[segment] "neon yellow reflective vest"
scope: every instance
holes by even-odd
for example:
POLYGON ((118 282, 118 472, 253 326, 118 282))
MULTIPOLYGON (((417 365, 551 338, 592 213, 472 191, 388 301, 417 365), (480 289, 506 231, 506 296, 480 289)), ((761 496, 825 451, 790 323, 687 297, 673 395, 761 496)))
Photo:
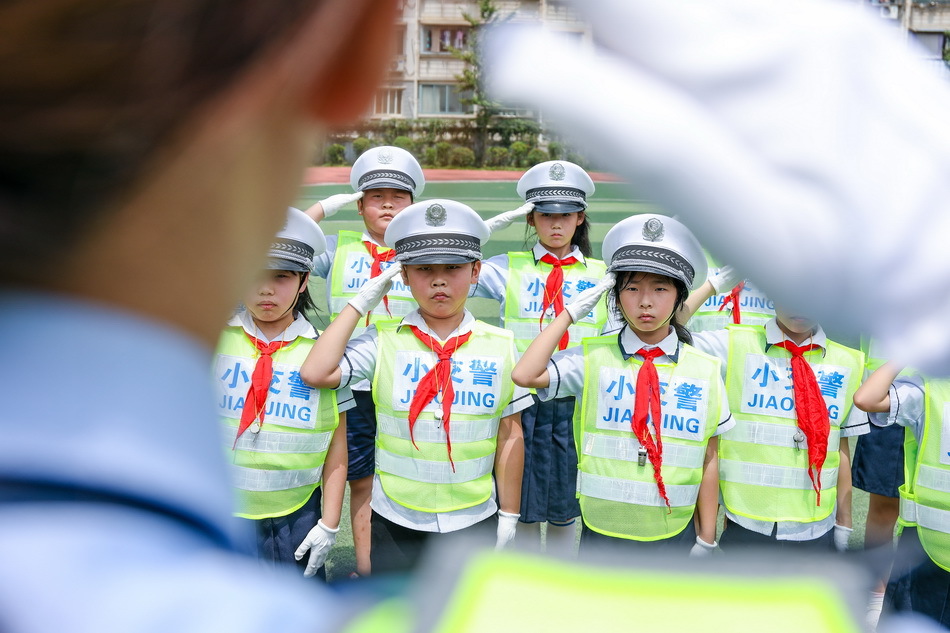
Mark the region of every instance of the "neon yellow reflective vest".
POLYGON ((582 398, 575 408, 574 425, 578 459, 578 494, 583 522, 592 530, 612 537, 645 541, 665 539, 681 532, 692 518, 702 476, 707 442, 714 434, 720 421, 722 395, 719 360, 688 345, 680 345, 678 364, 656 364, 663 397, 661 404, 663 418, 660 430, 663 446, 662 474, 671 508, 667 507, 659 495, 652 464, 647 460, 641 465, 638 460, 639 443, 631 427, 636 377, 642 362, 633 357, 624 361, 619 348, 616 335, 584 338, 585 379, 582 398))
POLYGON ((224 439, 238 496, 236 516, 252 519, 284 516, 302 507, 321 483, 323 467, 331 439, 339 421, 336 395, 332 390, 312 388, 301 381, 298 370, 314 343, 311 339, 301 337, 273 354, 273 377, 260 432, 254 433, 248 428, 234 444, 245 398, 259 354, 241 327, 230 326, 222 333, 217 347, 213 378, 217 388, 219 413, 222 419, 224 439))
POLYGON ((453 467, 449 460, 445 431, 435 413, 441 414, 441 401, 439 395, 421 412, 413 428, 414 447, 409 435, 408 412, 419 381, 435 364, 437 356, 415 337, 408 326, 391 321, 378 323, 378 353, 372 391, 377 413, 376 468, 384 492, 390 499, 408 508, 431 513, 448 512, 478 505, 489 499, 493 491, 492 476, 499 421, 515 390, 509 376, 516 360, 512 333, 478 321, 474 323, 472 337, 452 355, 454 399, 451 410, 450 426, 453 467))
MULTIPOLYGON (((369 278, 372 258, 363 241, 362 233, 351 231, 340 231, 338 237, 332 268, 330 295, 331 320, 336 318, 351 299, 356 296, 362 286, 369 278)), ((398 275, 393 281, 391 290, 387 293, 390 315, 382 301, 370 314, 369 323, 396 318, 400 319, 418 307, 408 287, 398 275)), ((364 328, 365 318, 363 318, 354 332, 354 336, 360 334, 364 328)), ((392 249, 380 246, 378 251, 385 252, 392 249)), ((383 268, 388 267, 385 263, 383 268)))
MULTIPOLYGON (((748 565, 727 574, 710 570, 631 568, 623 557, 612 564, 571 561, 510 551, 478 551, 462 564, 454 563, 442 574, 426 573, 416 599, 393 598, 365 612, 343 629, 345 633, 401 633, 405 632, 468 633, 559 630, 616 633, 632 631, 701 631, 705 633, 734 633, 738 631, 767 630, 771 633, 858 633, 863 630, 848 606, 845 590, 830 576, 748 565), (445 608, 436 612, 432 605, 444 604, 445 608)), ((852 583, 860 584, 856 574, 852 583)))
MULTIPOLYGON (((707 299, 697 310, 689 321, 687 326, 690 331, 699 332, 720 330, 733 323, 731 305, 719 310, 732 288, 723 293, 715 295, 707 299)), ((774 303, 760 290, 747 280, 739 296, 741 325, 763 325, 770 320, 775 317, 774 303)))
MULTIPOLYGON (((512 252, 508 254, 509 271, 503 318, 504 327, 513 332, 519 352, 524 352, 544 327, 553 320, 553 310, 541 321, 544 292, 547 278, 553 267, 549 264, 535 261, 533 252, 512 252)), ((564 281, 562 288, 565 304, 570 304, 577 294, 599 283, 606 273, 606 264, 599 260, 586 258, 586 264, 579 263, 563 267, 564 281)), ((570 346, 578 344, 582 338, 600 335, 607 320, 606 298, 603 298, 590 313, 569 327, 570 346)))
POLYGON ((945 570, 950 571, 950 432, 944 431, 950 422, 950 380, 925 380, 925 405, 924 424, 919 450, 914 454, 905 451, 905 484, 900 487, 900 517, 902 526, 916 525, 919 539, 925 551, 936 564, 945 570))
POLYGON ((728 325, 729 337, 726 388, 736 425, 719 439, 720 488, 724 504, 730 512, 757 520, 774 521, 814 522, 827 518, 835 507, 839 459, 840 426, 851 410, 853 394, 863 379, 864 357, 862 352, 828 341, 826 349, 805 353, 806 358, 814 371, 829 412, 830 428, 827 452, 821 473, 821 504, 816 503, 816 495, 807 472, 808 457, 807 442, 794 442, 798 431, 791 374, 791 354, 783 348, 766 345, 765 329, 759 326, 728 325))

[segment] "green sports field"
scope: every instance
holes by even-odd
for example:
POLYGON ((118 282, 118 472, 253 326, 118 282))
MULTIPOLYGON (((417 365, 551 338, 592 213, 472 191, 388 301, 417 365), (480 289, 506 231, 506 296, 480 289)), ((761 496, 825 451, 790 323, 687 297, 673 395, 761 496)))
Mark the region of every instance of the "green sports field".
MULTIPOLYGON (((463 202, 474 208, 484 219, 517 207, 523 202, 516 194, 516 182, 432 182, 427 184, 422 199, 447 198, 463 202)), ((592 223, 591 239, 595 257, 600 257, 601 241, 608 230, 618 221, 633 214, 660 211, 655 205, 631 197, 625 185, 618 183, 597 183, 595 194, 589 200, 589 217, 592 223)), ((356 568, 348 506, 344 508, 340 535, 327 563, 328 579, 343 579, 356 568)), ((484 248, 484 256, 488 257, 513 250, 524 250, 533 244, 533 240, 527 241, 523 222, 497 232, 484 248)), ((328 235, 341 230, 361 230, 363 225, 354 203, 346 207, 330 220, 323 222, 321 226, 328 235)), ((335 193, 351 193, 351 186, 342 184, 309 186, 304 188, 295 206, 305 209, 317 201, 335 193)), ((851 539, 852 549, 863 544, 864 524, 867 511, 867 494, 855 489, 853 504, 853 516, 854 532, 851 539)), ((493 324, 498 324, 498 303, 489 299, 470 299, 469 308, 476 317, 493 324)), ((314 279, 309 286, 318 306, 325 306, 325 287, 322 279, 314 279)), ((317 328, 326 326, 317 322, 317 328)))

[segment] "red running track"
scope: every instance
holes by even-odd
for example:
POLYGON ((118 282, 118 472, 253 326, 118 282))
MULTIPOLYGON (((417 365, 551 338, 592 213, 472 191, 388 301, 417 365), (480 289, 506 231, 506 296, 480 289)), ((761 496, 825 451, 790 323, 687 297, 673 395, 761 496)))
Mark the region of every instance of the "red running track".
MULTIPOLYGON (((478 170, 440 169, 423 169, 426 181, 518 181, 525 171, 478 170)), ((350 184, 350 166, 341 167, 313 167, 306 170, 303 183, 307 185, 326 184, 350 184)), ((588 172, 594 182, 618 182, 619 178, 611 174, 600 172, 588 172)))

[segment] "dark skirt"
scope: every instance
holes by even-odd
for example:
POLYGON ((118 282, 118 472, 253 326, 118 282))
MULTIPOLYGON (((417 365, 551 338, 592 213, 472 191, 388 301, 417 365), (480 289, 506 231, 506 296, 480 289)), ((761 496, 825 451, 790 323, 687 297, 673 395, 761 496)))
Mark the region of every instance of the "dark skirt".
POLYGON ((361 479, 373 475, 375 468, 375 438, 377 429, 375 407, 371 391, 359 391, 353 390, 353 394, 356 406, 347 411, 347 429, 348 469, 347 480, 352 481, 361 479))
MULTIPOLYGON (((297 549, 321 517, 321 488, 318 487, 302 507, 285 516, 260 519, 239 519, 243 521, 249 521, 253 523, 257 538, 257 555, 260 560, 278 564, 296 566, 302 574, 306 568, 310 551, 299 561, 295 560, 295 553, 297 549)), ((315 577, 325 581, 326 577, 325 567, 320 567, 315 577)))
POLYGON ((522 411, 522 424, 525 440, 524 474, 522 486, 520 521, 527 523, 551 521, 566 522, 580 515, 579 503, 576 498, 577 459, 572 430, 572 424, 575 402, 574 397, 560 398, 542 402, 534 395, 534 405, 522 411))
POLYGON ((934 563, 926 553, 920 543, 916 528, 904 528, 898 541, 894 564, 886 590, 884 608, 885 612, 911 612, 927 616, 935 620, 945 627, 950 629, 950 573, 934 563))
POLYGON ((852 487, 871 493, 897 499, 899 486, 903 484, 904 478, 903 460, 904 454, 903 447, 905 428, 896 424, 886 427, 881 427, 871 424, 869 433, 859 437, 852 463, 852 487))

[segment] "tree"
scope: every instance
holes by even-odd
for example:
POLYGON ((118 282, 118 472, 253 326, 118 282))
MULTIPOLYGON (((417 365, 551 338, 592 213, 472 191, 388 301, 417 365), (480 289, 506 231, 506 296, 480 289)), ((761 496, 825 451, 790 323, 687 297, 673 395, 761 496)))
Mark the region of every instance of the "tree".
POLYGON ((465 67, 461 74, 456 76, 458 92, 462 95, 469 94, 460 98, 461 103, 474 106, 475 113, 473 143, 476 165, 483 165, 492 120, 500 108, 499 104, 488 98, 483 88, 483 71, 478 53, 479 38, 481 30, 501 21, 494 0, 478 0, 478 15, 463 13, 463 17, 470 26, 468 46, 463 49, 448 47, 451 55, 465 63, 465 67))

